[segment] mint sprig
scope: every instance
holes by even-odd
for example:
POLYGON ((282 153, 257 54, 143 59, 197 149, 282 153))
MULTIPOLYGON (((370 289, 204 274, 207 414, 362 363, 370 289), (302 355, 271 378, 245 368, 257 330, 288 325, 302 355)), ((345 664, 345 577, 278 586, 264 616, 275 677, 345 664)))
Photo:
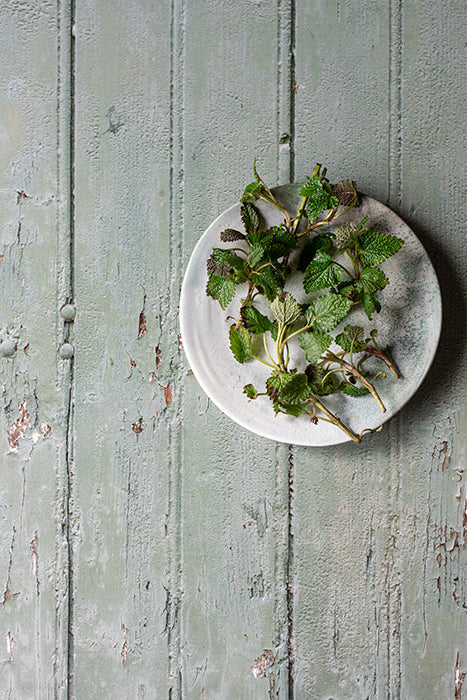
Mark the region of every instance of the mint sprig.
POLYGON ((250 383, 244 387, 245 396, 252 401, 264 396, 270 399, 275 414, 283 413, 295 417, 307 416, 312 423, 327 421, 337 426, 357 444, 367 429, 357 434, 326 406, 326 397, 339 392, 354 399, 370 394, 382 412, 386 410, 376 385, 387 375, 384 369, 373 374, 366 366, 370 357, 382 363, 397 378, 401 377, 387 350, 383 350, 376 342, 376 329, 366 333, 363 327, 349 322, 342 328, 354 308, 361 306, 369 318, 382 310, 381 293, 390 282, 380 266, 404 244, 399 238, 368 226, 368 217, 363 217, 358 225, 333 226, 333 222, 359 203, 355 183, 347 179, 331 185, 319 163, 302 187, 295 217, 290 214, 254 169, 255 180, 246 187, 241 199, 240 216, 244 230, 226 229, 220 233, 221 242, 235 244, 229 248, 214 247, 208 260, 206 293, 227 310, 240 297, 238 317, 229 330, 230 348, 236 360, 242 364, 256 359, 271 370, 262 391, 250 383), (294 256, 296 267, 302 275, 307 301, 301 304, 284 288, 290 275, 294 256), (262 200, 283 213, 283 224, 266 228, 254 201, 262 200), (303 352, 303 365, 291 366, 291 343, 303 352))

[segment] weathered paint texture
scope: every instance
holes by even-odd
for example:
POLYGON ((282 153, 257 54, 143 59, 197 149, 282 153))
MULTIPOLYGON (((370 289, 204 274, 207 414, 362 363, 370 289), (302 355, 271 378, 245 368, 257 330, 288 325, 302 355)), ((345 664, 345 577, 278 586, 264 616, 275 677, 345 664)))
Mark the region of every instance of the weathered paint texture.
POLYGON ((460 700, 467 691, 467 527, 465 374, 465 256, 464 44, 465 7, 456 1, 351 0, 154 0, 6 2, 0 5, 0 679, 0 699, 161 698, 339 700, 357 699, 460 700), (443 299, 443 332, 434 365, 416 396, 380 433, 368 437, 360 444, 311 449, 284 445, 253 436, 224 417, 201 391, 185 359, 178 326, 179 287, 190 254, 207 225, 240 195, 255 160, 270 184, 302 180, 318 161, 327 165, 330 178, 355 177, 360 189, 393 208, 416 232, 437 268, 443 299))

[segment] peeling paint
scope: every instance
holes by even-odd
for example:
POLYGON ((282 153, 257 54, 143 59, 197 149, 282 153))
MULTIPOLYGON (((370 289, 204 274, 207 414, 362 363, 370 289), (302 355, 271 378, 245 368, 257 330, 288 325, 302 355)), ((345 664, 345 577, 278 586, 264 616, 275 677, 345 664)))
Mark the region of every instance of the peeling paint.
POLYGON ((156 369, 158 370, 160 366, 162 361, 160 345, 157 345, 155 349, 156 359, 156 369))
POLYGON ((262 652, 261 656, 256 659, 252 667, 252 672, 255 678, 261 678, 266 676, 266 672, 273 666, 275 662, 275 658, 273 653, 270 649, 266 649, 262 652))
POLYGON ((8 600, 13 599, 19 595, 19 593, 12 593, 10 588, 11 580, 11 571, 13 563, 13 557, 14 545, 16 533, 16 528, 17 527, 13 526, 12 535, 9 551, 9 561, 7 575, 7 579, 5 588, 2 599, 1 604, 4 605, 8 600))
POLYGON ((443 446, 440 453, 441 456, 444 456, 442 464, 442 470, 443 472, 447 470, 451 461, 451 457, 449 453, 448 452, 448 445, 447 441, 443 441, 443 446))
POLYGON ((10 447, 10 451, 14 452, 18 450, 19 446, 19 437, 24 438, 25 436, 26 429, 30 424, 30 417, 26 407, 26 401, 23 401, 19 408, 20 415, 13 424, 7 431, 8 440, 10 447))
POLYGON ((7 650, 8 656, 8 660, 11 664, 14 660, 13 653, 13 649, 14 639, 12 636, 10 631, 9 630, 6 636, 7 650))
POLYGON ((460 672, 460 654, 458 651, 457 653, 454 677, 455 675, 455 691, 454 700, 462 700, 462 689, 465 678, 467 674, 466 672, 460 672))
POLYGON ((133 433, 134 432, 137 434, 141 434, 143 431, 142 424, 142 420, 140 417, 140 419, 132 424, 133 433))
POLYGON ((171 384, 170 381, 167 386, 160 385, 160 388, 163 389, 166 406, 167 407, 169 407, 172 401, 172 397, 171 384))
POLYGON ((33 574, 35 578, 36 582, 36 594, 38 595, 40 594, 39 569, 38 541, 38 532, 36 529, 33 539, 30 544, 30 548, 32 557, 32 564, 33 574))
POLYGON ((129 630, 124 624, 123 626, 124 640, 123 645, 121 651, 122 665, 126 662, 128 654, 128 645, 126 637, 129 631, 129 630))
POLYGON ((146 317, 144 311, 141 311, 139 318, 139 327, 138 338, 140 338, 145 334, 147 330, 146 317))

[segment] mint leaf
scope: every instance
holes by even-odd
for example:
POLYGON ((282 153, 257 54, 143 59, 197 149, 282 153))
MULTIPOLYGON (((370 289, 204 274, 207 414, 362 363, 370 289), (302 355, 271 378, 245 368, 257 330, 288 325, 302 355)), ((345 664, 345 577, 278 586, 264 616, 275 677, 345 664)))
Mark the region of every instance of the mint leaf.
POLYGON ((307 408, 307 404, 296 404, 289 403, 285 404, 282 404, 281 407, 286 413, 295 417, 299 417, 305 413, 307 408))
POLYGON ((357 386, 347 382, 342 382, 340 388, 343 393, 352 397, 358 397, 363 396, 370 393, 368 389, 363 386, 357 386))
POLYGON ((283 228, 276 226, 268 229, 267 233, 270 234, 270 239, 267 248, 268 255, 271 260, 275 260, 288 255, 294 250, 298 248, 299 244, 297 240, 290 232, 283 228))
POLYGON ((360 232, 358 228, 354 226, 350 225, 340 225, 334 230, 335 242, 336 247, 340 250, 345 250, 354 247, 357 241, 360 232))
POLYGON ((308 400, 311 396, 311 389, 308 382, 308 376, 304 373, 298 373, 289 377, 283 384, 280 391, 280 402, 287 404, 297 404, 308 400))
POLYGON ((251 198, 255 200, 259 198, 259 197, 262 192, 263 187, 260 182, 256 181, 246 186, 241 199, 242 203, 246 201, 251 198))
POLYGON ((332 189, 332 194, 338 198, 340 205, 347 208, 352 206, 356 202, 358 197, 354 181, 348 180, 342 180, 335 185, 332 189))
POLYGON ((256 399, 258 395, 258 393, 253 384, 249 384, 244 386, 243 391, 247 396, 248 398, 252 399, 256 399))
POLYGON ((377 267, 363 267, 360 273, 360 278, 356 283, 356 287, 362 291, 370 294, 376 291, 381 290, 388 284, 388 280, 385 274, 377 267))
POLYGON ((278 400, 283 387, 288 381, 290 375, 278 371, 274 371, 267 380, 266 385, 266 390, 269 397, 273 400, 278 400))
POLYGON ((269 268, 266 268, 251 275, 252 280, 260 291, 264 294, 269 301, 273 301, 275 299, 283 285, 283 281, 269 268))
POLYGON ((371 294, 367 293, 363 293, 362 298, 362 303, 367 317, 371 320, 372 315, 374 312, 378 313, 381 309, 381 305, 377 299, 371 294))
POLYGON ((360 352, 364 350, 367 344, 364 338, 364 331, 361 326, 346 325, 343 332, 336 337, 336 342, 347 352, 360 352))
POLYGON ((271 312, 276 320, 283 325, 290 325, 296 322, 302 315, 301 309, 297 302, 290 293, 286 293, 284 297, 276 297, 272 302, 270 306, 271 312))
POLYGON ((308 266, 306 270, 303 284, 306 292, 309 294, 334 285, 340 282, 342 278, 343 270, 334 262, 329 254, 319 249, 312 261, 308 266))
POLYGON ((314 330, 324 333, 330 332, 345 318, 353 304, 351 300, 343 296, 331 292, 324 295, 319 296, 311 302, 306 312, 306 317, 307 325, 312 326, 314 330))
POLYGON ((300 254, 298 265, 299 272, 304 272, 319 250, 321 250, 326 253, 330 252, 332 248, 332 240, 329 235, 321 234, 314 237, 313 239, 306 242, 300 254))
POLYGON ((214 299, 219 301, 223 309, 225 309, 231 301, 235 293, 236 286, 234 280, 230 277, 224 278, 219 275, 215 274, 208 281, 206 287, 206 294, 214 299))
POLYGON ((247 330, 241 327, 237 329, 232 325, 229 332, 231 351, 238 362, 243 363, 252 358, 250 347, 251 343, 249 334, 247 330))
POLYGON ((358 238, 359 254, 361 262, 365 266, 375 266, 380 264, 400 249, 403 244, 402 240, 394 236, 381 232, 373 231, 368 229, 364 229, 358 238))
POLYGON ((272 330, 273 322, 266 316, 260 313, 255 307, 251 306, 242 308, 241 311, 242 325, 250 332, 256 335, 272 330))
POLYGON ((312 393, 319 396, 326 396, 335 393, 339 381, 336 379, 336 375, 327 371, 320 366, 315 364, 309 364, 305 370, 312 393))
POLYGON ((314 331, 310 332, 304 332, 299 337, 299 344, 302 349, 306 351, 306 358, 308 362, 315 364, 319 361, 320 357, 331 344, 333 340, 332 336, 314 331))
POLYGON ((308 180, 300 190, 301 197, 307 196, 308 200, 306 206, 306 215, 310 222, 318 217, 327 210, 335 208, 339 205, 339 200, 336 196, 332 194, 332 188, 327 179, 320 175, 315 175, 308 180))
POLYGON ((265 249, 263 245, 259 242, 252 244, 248 257, 248 261, 249 265, 253 268, 262 260, 265 254, 265 249))
POLYGON ((250 203, 244 203, 241 207, 240 212, 241 218, 247 233, 248 234, 259 231, 261 225, 261 221, 260 216, 258 211, 254 205, 250 203))
POLYGON ((223 242, 232 242, 245 239, 245 234, 242 233, 234 229, 226 229, 220 233, 220 237, 223 242))

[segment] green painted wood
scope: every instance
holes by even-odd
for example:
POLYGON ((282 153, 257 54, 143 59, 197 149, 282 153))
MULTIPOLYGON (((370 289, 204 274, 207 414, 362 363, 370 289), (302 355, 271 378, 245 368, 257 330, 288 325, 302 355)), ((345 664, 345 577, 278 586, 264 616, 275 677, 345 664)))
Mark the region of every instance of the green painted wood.
POLYGON ((69 362, 61 358, 58 351, 70 331, 59 312, 69 295, 69 150, 68 13, 44 1, 27 7, 8 1, 0 7, 1 54, 0 59, 0 237, 0 392, 0 693, 2 698, 67 698, 68 607, 68 534, 67 439, 70 381, 69 362))
MULTIPOLYGON (((444 339, 433 368, 421 390, 381 434, 370 437, 357 449, 350 445, 318 451, 298 450, 294 452, 295 481, 293 519, 295 575, 294 580, 294 690, 296 698, 321 697, 459 698, 462 676, 467 667, 467 645, 465 611, 465 483, 463 460, 465 449, 465 396, 458 390, 465 385, 465 367, 453 337, 444 339), (447 379, 444 368, 448 361, 451 368, 447 379)), ((353 3, 306 3, 297 3, 297 41, 296 162, 298 175, 305 173, 311 159, 326 163, 334 177, 355 176, 361 189, 386 202, 405 217, 433 254, 442 287, 447 328, 453 328, 463 316, 462 252, 466 249, 461 227, 453 226, 445 214, 452 210, 455 221, 466 220, 457 191, 463 191, 458 150, 463 120, 457 119, 462 109, 456 96, 463 82, 460 64, 460 7, 454 3, 443 6, 441 24, 434 17, 440 11, 427 3, 411 5, 393 2, 383 6, 360 2, 357 17, 353 3)))
POLYGON ((177 682, 176 600, 179 563, 178 426, 178 358, 180 351, 176 329, 177 287, 174 283, 175 238, 171 239, 171 186, 173 178, 171 122, 172 18, 169 4, 160 2, 82 3, 76 9, 75 141, 76 145, 76 352, 74 441, 76 506, 79 521, 74 562, 74 624, 73 697, 166 697, 177 682))
MULTIPOLYGON (((288 469, 287 448, 254 436, 236 426, 208 401, 192 376, 186 376, 184 386, 182 493, 182 600, 181 612, 182 686, 183 698, 265 698, 270 688, 268 678, 256 678, 251 671, 255 661, 268 649, 274 654, 273 697, 288 698, 288 617, 286 575, 288 563, 288 469)), ((281 146, 280 137, 289 127, 288 48, 291 36, 284 7, 274 3, 212 2, 186 2, 183 7, 183 100, 184 108, 179 123, 183 130, 183 172, 181 217, 184 231, 184 262, 208 224, 224 209, 236 202, 251 175, 254 157, 263 174, 276 182, 282 177, 289 180, 290 158, 287 145, 281 146), (209 37, 209 41, 200 41, 201 36, 209 37)))
POLYGON ((466 611, 465 336, 465 216, 462 138, 466 112, 461 99, 464 10, 459 3, 288 0, 92 2, 5 4, 1 7, 0 108, 0 271, 0 341, 15 341, 0 346, 1 407, 0 422, 0 695, 6 698, 278 698, 460 700, 467 666, 466 611), (253 158, 269 183, 303 180, 318 159, 329 167, 330 178, 355 177, 361 190, 391 205, 414 228, 435 262, 443 292, 445 320, 439 353, 424 385, 398 417, 361 444, 318 449, 290 447, 252 436, 221 414, 197 385, 184 356, 177 321, 180 283, 191 251, 208 224, 237 198, 250 175, 253 158), (251 668, 262 655, 274 662, 267 677, 256 678, 251 668), (76 320, 66 322, 59 308, 76 301, 76 320))

